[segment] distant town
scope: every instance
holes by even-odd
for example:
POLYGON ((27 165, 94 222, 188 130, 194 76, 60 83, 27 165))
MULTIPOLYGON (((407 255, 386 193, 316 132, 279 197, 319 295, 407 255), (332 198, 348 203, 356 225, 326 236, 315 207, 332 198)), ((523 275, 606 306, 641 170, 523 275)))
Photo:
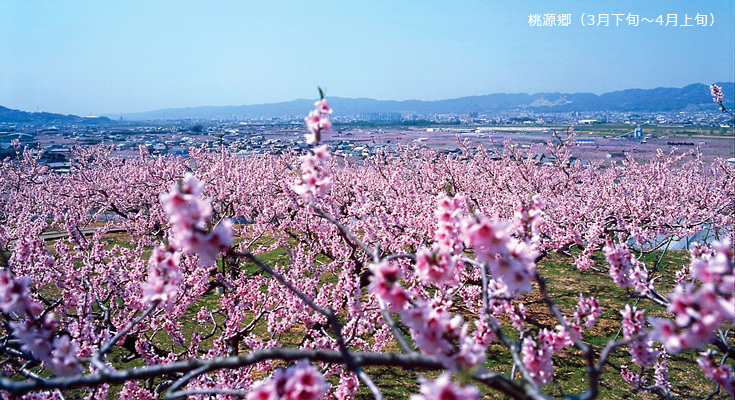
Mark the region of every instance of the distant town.
MULTIPOLYGON (((554 163, 553 157, 542 150, 547 143, 564 137, 571 126, 576 133, 576 149, 574 158, 585 164, 607 158, 621 158, 628 154, 637 158, 651 157, 658 148, 699 148, 706 159, 723 158, 733 161, 733 122, 731 117, 717 111, 689 112, 569 112, 563 113, 505 112, 491 115, 473 112, 462 114, 405 115, 400 113, 370 113, 347 117, 335 117, 333 133, 324 139, 334 155, 357 161, 381 152, 392 155, 403 146, 411 145, 426 146, 447 153, 475 152, 481 147, 491 150, 500 149, 507 138, 524 148, 535 148, 534 156, 539 163, 554 163)), ((152 155, 186 155, 191 147, 207 146, 211 148, 224 146, 242 155, 277 154, 287 152, 304 153, 310 146, 303 140, 304 124, 301 117, 218 120, 193 119, 165 121, 133 122, 86 117, 76 123, 0 122, 0 158, 16 156, 13 139, 18 139, 21 147, 42 150, 41 161, 61 173, 69 170, 69 157, 74 146, 110 145, 115 155, 126 157, 138 154, 141 146, 152 155)))
MULTIPOLYGON (((424 115, 413 113, 399 113, 395 112, 383 113, 365 113, 347 117, 341 116, 332 117, 335 123, 363 125, 367 123, 385 123, 413 125, 436 124, 465 125, 471 126, 535 124, 542 120, 547 123, 554 124, 604 124, 659 125, 670 125, 716 127, 727 129, 733 127, 733 119, 715 109, 711 110, 689 112, 685 111, 669 112, 625 112, 609 111, 548 113, 531 111, 510 111, 490 113, 469 112, 464 114, 436 114, 424 115)), ((303 118, 288 117, 286 118, 265 118, 251 119, 240 121, 249 124, 302 124, 303 118)))

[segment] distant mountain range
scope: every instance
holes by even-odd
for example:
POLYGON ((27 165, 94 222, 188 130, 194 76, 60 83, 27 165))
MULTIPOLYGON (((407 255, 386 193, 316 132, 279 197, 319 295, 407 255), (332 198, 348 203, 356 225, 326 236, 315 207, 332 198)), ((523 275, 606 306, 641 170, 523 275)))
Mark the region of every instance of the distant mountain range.
MULTIPOLYGON (((399 101, 389 101, 360 98, 329 97, 330 104, 334 110, 334 116, 355 116, 372 113, 396 113, 425 115, 440 114, 492 113, 527 110, 537 112, 604 111, 641 112, 716 110, 709 91, 709 85, 693 84, 681 88, 630 89, 602 94, 582 93, 493 94, 432 101, 413 100, 399 101)), ((301 99, 285 102, 237 106, 209 106, 165 109, 147 112, 109 115, 105 117, 93 118, 47 113, 32 113, 10 109, 0 106, 0 122, 71 123, 104 123, 123 118, 128 121, 188 119, 227 119, 236 118, 247 119, 279 117, 303 117, 312 109, 314 100, 301 99)), ((735 83, 716 83, 723 88, 727 107, 732 108, 735 95, 735 83)))
POLYGON ((112 122, 108 117, 82 117, 74 115, 67 115, 44 112, 28 112, 6 108, 0 105, 0 122, 13 123, 55 124, 65 124, 84 123, 88 124, 97 123, 105 123, 112 122))
MULTIPOLYGON (((701 84, 693 84, 682 88, 629 89, 597 95, 590 93, 580 93, 494 94, 433 101, 412 100, 400 101, 391 101, 357 98, 328 97, 335 116, 356 116, 369 113, 440 114, 464 114, 469 112, 490 113, 518 110, 531 110, 537 112, 601 111, 628 111, 637 112, 716 110, 709 89, 709 85, 701 84)), ((125 120, 196 119, 260 118, 279 117, 298 117, 306 115, 313 107, 313 100, 300 99, 286 102, 238 106, 209 106, 165 109, 138 113, 109 115, 113 120, 122 116, 125 120)), ((735 92, 735 83, 718 83, 723 89, 727 103, 731 106, 735 92)))

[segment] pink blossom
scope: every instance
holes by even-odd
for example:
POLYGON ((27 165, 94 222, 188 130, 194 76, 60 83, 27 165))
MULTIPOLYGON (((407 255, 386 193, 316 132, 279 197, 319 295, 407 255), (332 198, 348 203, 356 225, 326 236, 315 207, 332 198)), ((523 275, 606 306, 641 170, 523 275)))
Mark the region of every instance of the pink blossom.
POLYGON ((317 139, 315 134, 311 133, 308 133, 303 135, 307 144, 313 144, 317 143, 317 139))
POLYGON ((711 351, 702 352, 698 362, 699 366, 704 370, 706 377, 711 380, 722 386, 730 395, 735 396, 735 375, 730 366, 725 364, 717 365, 713 359, 711 351))
POLYGON ((293 368, 284 386, 287 399, 302 400, 319 399, 328 387, 322 375, 316 367, 312 366, 305 362, 302 362, 293 368))
POLYGON ((451 254, 440 250, 435 252, 426 248, 421 248, 416 254, 416 273, 423 282, 427 284, 433 284, 443 286, 455 286, 458 281, 458 262, 451 254))
POLYGON ((192 251, 199 256, 201 265, 212 266, 219 253, 228 249, 233 242, 231 221, 225 220, 219 223, 210 234, 204 230, 212 212, 211 199, 205 199, 201 197, 204 185, 194 177, 191 173, 187 173, 182 181, 174 185, 169 193, 160 195, 160 199, 172 225, 171 232, 171 241, 174 246, 179 247, 186 251, 192 251))
POLYGON ((583 255, 575 259, 575 266, 576 266, 578 270, 583 272, 587 270, 594 265, 594 261, 588 256, 584 254, 583 255))
POLYGON ((495 260, 495 256, 509 253, 508 244, 511 240, 509 233, 508 224, 503 222, 496 222, 494 223, 490 220, 485 218, 477 222, 466 220, 462 227, 465 242, 473 246, 479 260, 486 262, 491 262, 495 260))
POLYGON ((327 115, 332 113, 332 109, 329 107, 328 102, 326 98, 322 98, 314 103, 316 109, 315 110, 321 115, 327 115))
POLYGON ((359 384, 356 374, 345 372, 340 373, 340 380, 338 385, 334 391, 335 397, 339 400, 346 400, 354 398, 358 388, 359 384))
POLYGON ((458 254, 463 250, 461 241, 458 233, 460 228, 462 207, 464 201, 464 197, 458 194, 452 197, 441 194, 437 200, 438 205, 435 214, 438 224, 434 234, 435 249, 446 251, 452 254, 458 254))
POLYGON ((414 299, 413 303, 406 304, 401 312, 402 320, 411 330, 411 335, 417 347, 425 354, 433 355, 439 358, 447 368, 453 371, 461 370, 466 371, 474 368, 485 360, 485 353, 487 345, 492 338, 485 332, 478 341, 477 336, 468 334, 469 325, 463 322, 463 318, 459 315, 453 315, 447 311, 448 305, 435 301, 427 303, 420 299, 414 299), (480 342, 484 339, 485 343, 480 342))
POLYGON ((204 185, 194 177, 192 173, 187 172, 182 180, 178 183, 173 185, 169 192, 160 195, 160 199, 164 209, 168 216, 172 224, 172 229, 180 233, 188 231, 195 227, 203 230, 206 221, 211 217, 212 210, 211 205, 211 200, 201 198, 204 185))
POLYGON ((256 383, 246 397, 247 400, 278 400, 281 398, 275 388, 271 380, 264 380, 256 383))
POLYGON ((684 283, 692 278, 690 271, 689 265, 684 265, 680 270, 676 272, 676 281, 679 285, 680 284, 684 283))
POLYGON ((633 362, 643 367, 650 366, 658 358, 659 354, 658 350, 653 350, 653 340, 640 339, 632 341, 629 345, 629 353, 631 354, 633 362))
POLYGON ((203 323, 208 322, 211 320, 210 314, 205 306, 202 306, 197 314, 196 318, 199 323, 203 323))
POLYGON ((475 321, 476 329, 475 334, 475 341, 481 345, 487 348, 488 345, 495 340, 496 336, 486 321, 482 318, 475 321))
POLYGON ((654 366, 656 385, 669 389, 672 387, 669 381, 668 366, 668 361, 669 356, 665 350, 660 350, 659 358, 654 366))
POLYGON ((615 244, 609 240, 603 249, 606 259, 610 265, 609 273, 617 285, 623 288, 632 287, 638 292, 645 294, 650 290, 651 285, 648 279, 648 272, 643 264, 630 254, 628 247, 625 243, 615 244))
POLYGON ((55 368, 57 374, 64 376, 71 375, 79 371, 76 355, 79 345, 70 341, 69 336, 64 335, 52 341, 53 335, 59 325, 55 313, 42 314, 43 306, 29 297, 28 277, 14 278, 10 272, 3 270, 0 274, 0 309, 5 313, 15 313, 19 316, 25 316, 20 320, 11 320, 7 322, 13 334, 18 340, 21 345, 21 349, 30 353, 38 360, 42 361, 55 368))
POLYGON ((70 339, 69 335, 63 335, 54 340, 53 349, 51 353, 51 363, 58 376, 68 376, 73 375, 81 371, 81 368, 76 357, 78 349, 78 345, 70 339))
POLYGON ((623 310, 619 311, 623 317, 622 324, 624 337, 628 339, 641 332, 644 330, 644 315, 643 311, 637 310, 635 306, 631 307, 628 303, 623 310))
POLYGON ((137 381, 129 381, 125 383, 123 388, 120 392, 118 400, 153 400, 157 398, 151 392, 140 386, 137 381))
POLYGON ((18 279, 14 278, 11 273, 5 270, 0 270, 0 309, 3 313, 7 313, 17 312, 21 314, 25 313, 28 307, 30 302, 28 286, 30 281, 29 277, 22 277, 18 279))
POLYGON ((27 317, 22 321, 11 321, 8 323, 14 334, 22 345, 21 348, 26 351, 30 352, 33 356, 42 361, 49 363, 51 362, 51 352, 53 348, 51 341, 53 332, 57 330, 58 323, 54 313, 48 313, 41 320, 34 317, 27 317))
POLYGON ((712 98, 713 96, 713 101, 717 103, 721 103, 724 99, 724 95, 721 89, 718 85, 712 84, 710 87, 712 98))
MULTIPOLYGON (((645 337, 631 341, 629 345, 630 349, 629 352, 632 356, 633 362, 645 367, 651 365, 658 356, 658 351, 652 349, 653 341, 645 337)), ((643 311, 637 310, 635 306, 631 308, 627 303, 626 307, 620 312, 623 317, 622 326, 623 324, 623 333, 625 338, 629 339, 638 334, 642 334, 645 330, 645 323, 643 311)))
POLYGON ((468 325, 464 324, 460 330, 459 346, 459 350, 452 358, 452 369, 467 371, 472 369, 484 362, 486 358, 487 344, 480 343, 475 336, 468 334, 468 325))
POLYGON ((651 337, 663 344, 667 351, 673 354, 677 354, 684 348, 681 336, 677 333, 675 324, 671 320, 662 318, 649 317, 649 322, 652 327, 651 337))
POLYGON ((508 308, 507 312, 512 324, 513 328, 519 331, 519 332, 523 330, 525 326, 525 306, 521 303, 517 303, 517 309, 514 307, 512 307, 513 303, 511 303, 511 307, 508 308))
POLYGON ((412 330, 412 337, 417 346, 423 353, 436 355, 441 357, 447 366, 451 366, 453 363, 449 357, 454 347, 447 339, 446 333, 456 335, 459 331, 462 324, 462 318, 458 315, 454 317, 443 308, 420 304, 410 309, 403 312, 403 320, 412 330))
POLYGON ((327 102, 326 98, 323 98, 315 103, 315 109, 309 113, 309 115, 304 120, 307 126, 307 134, 304 136, 308 144, 318 144, 321 140, 321 134, 330 131, 332 126, 331 122, 328 116, 332 111, 327 102))
POLYGON ((324 145, 314 149, 312 153, 300 157, 301 163, 301 176, 291 188, 298 194, 308 199, 315 198, 324 197, 327 193, 331 186, 332 180, 328 172, 321 163, 331 158, 326 146, 324 145))
POLYGON ((324 145, 316 147, 312 150, 316 161, 320 163, 324 162, 330 158, 331 156, 328 150, 328 146, 325 143, 324 145))
POLYGON ((674 314, 676 326, 671 323, 658 320, 651 320, 654 327, 654 338, 662 342, 666 349, 674 353, 687 348, 700 347, 712 340, 715 332, 720 326, 722 322, 732 320, 735 306, 734 301, 735 288, 733 284, 733 250, 728 238, 722 242, 713 244, 714 250, 704 246, 694 245, 691 251, 692 259, 690 266, 691 274, 702 284, 698 286, 694 283, 679 283, 669 295, 668 311, 674 314), (676 333, 677 326, 680 332, 676 333))
POLYGON ((464 222, 462 229, 465 242, 473 247, 477 255, 477 259, 487 263, 493 278, 502 280, 512 293, 527 292, 532 290, 530 279, 535 267, 535 261, 537 254, 528 244, 511 237, 510 232, 512 226, 504 222, 492 222, 488 219, 483 219, 478 222, 468 221, 464 222))
POLYGON ((553 378, 553 364, 551 358, 551 349, 547 344, 543 342, 539 344, 530 337, 524 337, 522 344, 522 359, 529 373, 536 383, 543 385, 550 383, 553 378))
POLYGON ((538 339, 551 349, 553 353, 559 353, 566 347, 573 345, 572 337, 561 324, 556 326, 556 331, 549 331, 546 327, 539 332, 538 339))
POLYGON ((191 236, 186 240, 184 248, 194 252, 199 257, 201 265, 210 266, 214 264, 220 252, 227 251, 233 242, 232 227, 232 222, 229 220, 224 220, 215 227, 211 233, 207 234, 203 234, 199 232, 193 232, 191 236))
POLYGON ((469 385, 463 387, 451 382, 451 375, 446 372, 439 376, 436 380, 431 381, 423 377, 419 377, 419 381, 421 385, 420 390, 420 394, 411 395, 410 400, 477 400, 480 396, 480 392, 476 387, 469 385))
POLYGON ((636 374, 630 371, 627 365, 622 365, 620 369, 621 375, 621 376, 626 382, 635 387, 637 387, 642 384, 641 383, 640 377, 636 374))
POLYGON ((385 302, 391 311, 400 311, 407 304, 409 297, 405 291, 397 282, 401 275, 398 265, 389 261, 382 261, 377 264, 371 264, 370 270, 373 274, 371 278, 369 290, 385 302))
POLYGON ((175 299, 178 291, 178 287, 181 282, 182 278, 179 268, 180 254, 171 249, 158 246, 153 249, 148 265, 148 278, 146 282, 143 286, 143 303, 149 304, 155 301, 159 301, 170 306, 175 299))
POLYGON ((669 296, 670 302, 668 306, 668 311, 674 314, 676 323, 679 326, 687 326, 693 318, 699 318, 700 314, 697 312, 693 293, 696 287, 692 284, 685 284, 683 285, 677 285, 669 296))
POLYGON ((308 361, 300 361, 295 365, 284 370, 280 369, 276 370, 271 377, 256 383, 253 388, 246 397, 247 400, 317 400, 324 394, 329 387, 325 381, 323 375, 319 372, 317 368, 309 364, 308 361))
POLYGON ((540 228, 543 224, 543 208, 545 207, 545 203, 543 199, 540 195, 534 195, 531 199, 531 204, 529 204, 522 202, 516 207, 514 218, 514 224, 521 235, 523 239, 530 240, 538 243, 540 228))
POLYGON ((600 314, 601 310, 600 302, 593 296, 585 300, 580 292, 577 308, 574 314, 575 321, 578 326, 588 328, 592 327, 595 323, 600 314))
POLYGON ((697 246, 698 252, 692 251, 692 260, 690 266, 692 276, 698 279, 703 283, 710 283, 717 286, 717 290, 726 295, 731 295, 735 289, 735 280, 733 270, 733 264, 735 256, 733 246, 729 239, 726 239, 721 242, 717 242, 713 245, 714 249, 709 249, 705 247, 697 246))

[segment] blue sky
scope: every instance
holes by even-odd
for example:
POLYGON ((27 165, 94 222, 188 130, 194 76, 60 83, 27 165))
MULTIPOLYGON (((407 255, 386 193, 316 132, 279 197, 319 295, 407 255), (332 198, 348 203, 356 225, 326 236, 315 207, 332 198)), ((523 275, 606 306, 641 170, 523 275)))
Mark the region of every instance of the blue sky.
POLYGON ((601 93, 629 88, 679 87, 696 82, 735 81, 735 11, 734 0, 694 1, 499 1, 495 0, 289 1, 121 1, 0 0, 0 105, 30 111, 47 111, 82 115, 145 111, 163 108, 208 105, 244 105, 317 97, 316 86, 326 87, 330 96, 431 100, 492 93, 583 92, 601 93), (570 14, 570 26, 529 26, 530 14, 570 14), (641 21, 637 27, 627 25, 628 14, 655 20, 661 14, 664 22, 675 14, 679 26, 688 18, 692 28, 641 21), (608 14, 609 26, 582 26, 582 15, 608 14), (710 26, 696 26, 695 15, 707 15, 710 26), (615 14, 624 14, 618 27, 615 14))

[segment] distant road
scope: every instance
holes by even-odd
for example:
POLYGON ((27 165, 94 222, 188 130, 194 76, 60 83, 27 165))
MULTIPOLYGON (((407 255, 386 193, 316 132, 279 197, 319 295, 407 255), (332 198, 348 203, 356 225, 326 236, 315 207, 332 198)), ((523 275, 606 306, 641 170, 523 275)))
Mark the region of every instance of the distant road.
MULTIPOLYGON (((39 236, 46 241, 61 239, 69 236, 69 233, 66 231, 46 231, 39 236)), ((91 236, 97 228, 86 228, 81 230, 84 236, 91 236)), ((119 228, 109 229, 107 233, 116 233, 127 232, 125 229, 119 228)))

